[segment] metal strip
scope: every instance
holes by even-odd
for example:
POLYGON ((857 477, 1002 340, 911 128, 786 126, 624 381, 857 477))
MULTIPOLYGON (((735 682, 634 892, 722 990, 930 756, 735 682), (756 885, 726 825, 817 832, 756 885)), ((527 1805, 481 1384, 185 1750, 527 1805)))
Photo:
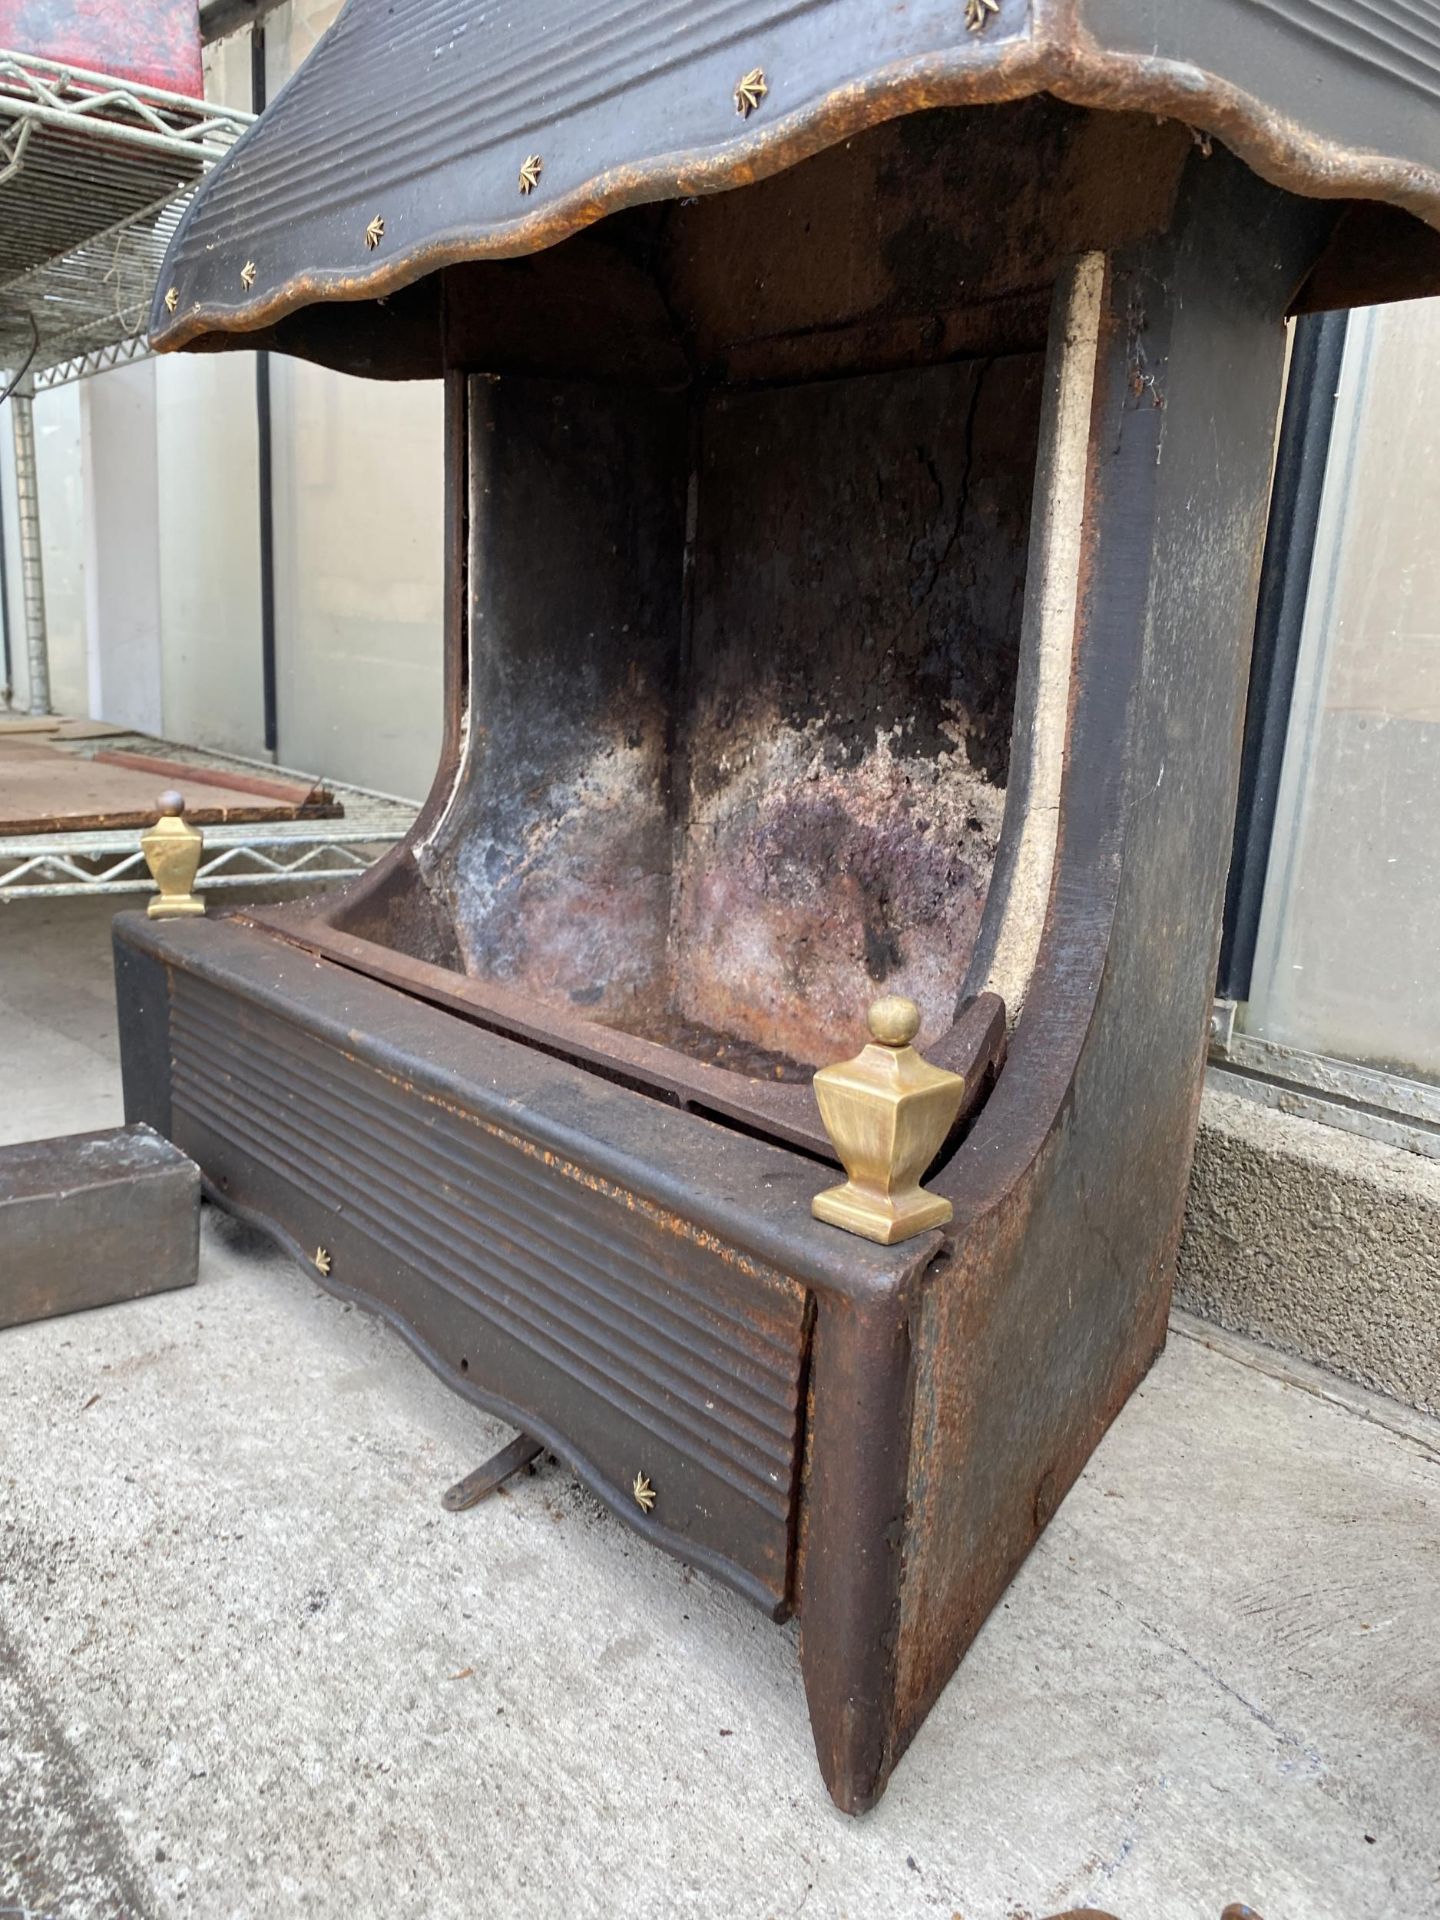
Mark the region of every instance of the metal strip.
POLYGON ((8 542, 3 503, 3 489, 0 489, 0 649, 3 653, 3 682, 0 686, 0 704, 9 709, 13 693, 12 622, 9 594, 8 542))
POLYGON ((12 420, 22 587, 25 615, 30 714, 42 717, 51 711, 44 583, 33 414, 33 379, 27 374, 10 396, 12 420))
POLYGON ((1094 251, 1081 257, 1057 297, 1052 325, 1032 527, 1013 752, 1003 840, 1016 848, 1003 877, 1003 905, 982 989, 1002 996, 1012 1027, 1023 1006, 1035 965, 1048 908, 1055 861, 1069 714, 1089 465, 1089 448, 1106 271, 1106 255, 1094 251))
POLYGON ((1278 754, 1273 823, 1245 996, 1250 1008, 1243 1024, 1252 1029, 1264 1028, 1298 864, 1312 760, 1321 720, 1335 627, 1335 602, 1345 550, 1355 465, 1374 348, 1374 310, 1358 313, 1345 329, 1328 452, 1319 477, 1312 563, 1298 593, 1300 626, 1291 694, 1281 721, 1284 745, 1278 754))
MULTIPOLYGON (((255 355, 255 391, 257 426, 257 484, 259 527, 260 625, 263 711, 263 745, 269 757, 278 758, 278 668, 277 661, 273 469, 273 408, 270 355, 262 350, 255 355)), ((264 111, 267 99, 266 37, 264 27, 256 23, 251 34, 251 106, 256 115, 264 111)))
POLYGON ((1210 1083, 1281 1110, 1440 1159, 1440 1086, 1294 1048, 1246 1034, 1233 1033, 1225 1045, 1211 1045, 1210 1083))
POLYGON ((1306 609, 1348 321, 1346 312, 1302 317, 1298 320, 1280 435, 1264 559, 1246 715, 1237 816, 1227 891, 1217 994, 1240 1002, 1249 998, 1264 891, 1274 836, 1282 766, 1306 609))

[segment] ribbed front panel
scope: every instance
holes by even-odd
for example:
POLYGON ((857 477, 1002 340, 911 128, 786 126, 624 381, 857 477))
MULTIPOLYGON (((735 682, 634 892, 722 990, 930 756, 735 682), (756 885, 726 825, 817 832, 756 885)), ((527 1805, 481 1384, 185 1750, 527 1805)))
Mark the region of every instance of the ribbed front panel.
MULTIPOLYGON (((173 1096, 177 1134, 183 1141, 196 1125, 213 1141, 230 1143, 248 1164, 316 1201, 388 1259, 383 1271, 415 1270, 495 1331, 620 1416, 620 1433, 648 1435, 741 1498, 772 1533, 782 1557, 794 1490, 806 1310, 802 1289, 687 1229, 644 1201, 475 1114, 447 1105, 258 1007, 242 1006, 188 975, 178 974, 172 1009, 173 1096)), ((617 1440, 617 1458, 598 1464, 626 1489, 632 1458, 617 1440)), ((568 1408, 558 1404, 535 1409, 563 1432, 568 1408)))

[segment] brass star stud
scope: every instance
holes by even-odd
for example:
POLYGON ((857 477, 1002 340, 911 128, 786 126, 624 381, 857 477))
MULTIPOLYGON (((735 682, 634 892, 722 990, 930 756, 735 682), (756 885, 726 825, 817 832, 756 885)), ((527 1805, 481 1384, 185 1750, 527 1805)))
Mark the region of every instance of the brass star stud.
POLYGON ((174 314, 178 306, 179 298, 178 291, 175 286, 171 286, 165 293, 163 303, 168 313, 174 314))
POLYGON ((322 1246, 317 1248, 313 1257, 313 1263, 319 1273, 323 1276, 329 1276, 332 1268, 332 1258, 328 1250, 322 1246))
POLYGON ((651 1482, 643 1473, 637 1472, 632 1487, 632 1493, 641 1510, 648 1514, 656 1504, 657 1494, 651 1482))
POLYGON ((368 224, 365 230, 365 241, 367 250, 374 250, 378 247, 385 232, 385 221, 383 216, 376 215, 368 224))
POLYGON ((747 120, 758 108, 769 91, 764 70, 758 67, 745 74, 735 87, 733 96, 737 113, 747 120))
POLYGON ((977 33, 984 31, 991 18, 999 13, 999 0, 966 0, 965 19, 968 32, 977 33))
POLYGON ((253 286, 257 275, 257 266, 253 260, 247 260, 241 269, 240 280, 242 288, 247 291, 253 286))
POLYGON ((543 159, 539 154, 532 154, 525 159, 519 171, 519 192, 526 197, 533 192, 538 185, 543 171, 543 159))

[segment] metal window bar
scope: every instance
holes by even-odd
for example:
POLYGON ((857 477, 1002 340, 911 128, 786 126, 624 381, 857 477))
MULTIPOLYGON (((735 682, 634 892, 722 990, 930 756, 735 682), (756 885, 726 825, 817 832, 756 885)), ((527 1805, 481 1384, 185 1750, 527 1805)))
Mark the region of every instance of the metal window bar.
POLYGON ((1303 317, 1297 322, 1280 435, 1260 587, 1246 716, 1236 821, 1226 899, 1217 993, 1227 1000, 1243 1001, 1249 996, 1262 901, 1274 832, 1281 770, 1312 569, 1348 319, 1344 311, 1303 317))

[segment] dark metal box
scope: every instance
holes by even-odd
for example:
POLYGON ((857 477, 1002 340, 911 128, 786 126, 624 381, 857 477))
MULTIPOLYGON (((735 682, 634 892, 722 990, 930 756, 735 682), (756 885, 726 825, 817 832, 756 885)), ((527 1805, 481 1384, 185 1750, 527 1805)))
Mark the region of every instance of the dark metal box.
POLYGON ((192 1285, 197 1277, 200 1174, 195 1164, 149 1125, 139 1124, 117 1129, 0 1146, 0 1329, 192 1285))

